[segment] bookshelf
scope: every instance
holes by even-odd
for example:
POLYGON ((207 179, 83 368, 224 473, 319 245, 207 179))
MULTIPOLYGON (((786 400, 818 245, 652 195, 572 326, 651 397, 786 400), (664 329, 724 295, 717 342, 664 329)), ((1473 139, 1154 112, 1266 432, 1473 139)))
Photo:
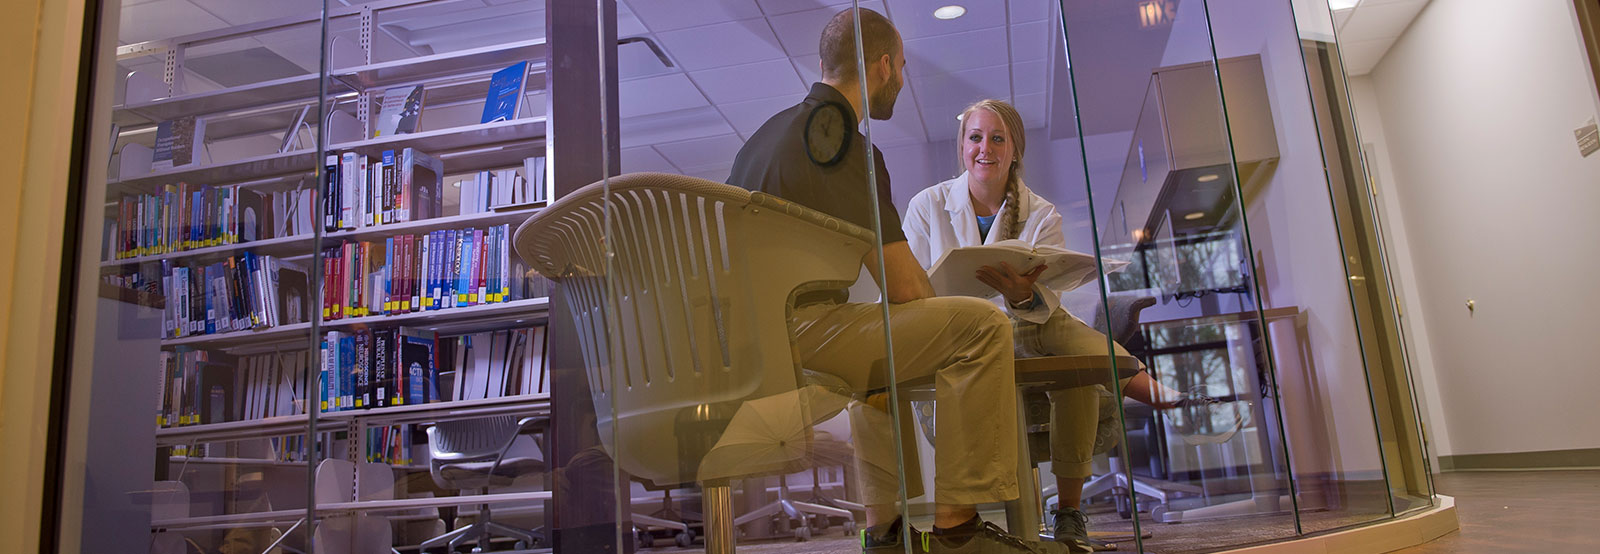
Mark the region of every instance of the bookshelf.
MULTIPOLYGON (((543 113, 549 51, 535 24, 447 46, 418 46, 393 39, 394 28, 438 19, 462 7, 435 0, 382 0, 367 4, 294 12, 298 3, 260 8, 266 19, 179 36, 117 42, 117 97, 110 109, 112 152, 104 192, 106 249, 98 263, 102 297, 134 310, 113 317, 160 329, 159 336, 130 346, 140 350, 121 369, 161 383, 155 417, 141 430, 157 453, 157 475, 189 479, 200 517, 153 517, 150 528, 202 541, 219 539, 220 530, 304 524, 306 509, 264 510, 230 505, 240 474, 267 474, 266 495, 290 498, 276 505, 305 505, 306 479, 314 479, 314 462, 277 458, 286 452, 319 452, 326 459, 360 462, 374 428, 386 440, 389 426, 410 434, 438 421, 505 415, 550 414, 548 386, 516 395, 510 379, 469 399, 324 411, 317 405, 327 376, 319 350, 326 337, 414 333, 438 344, 480 336, 545 337, 517 331, 546 325, 550 306, 542 284, 526 275, 509 248, 510 230, 545 206, 542 166, 523 161, 546 156, 548 119, 543 113), (348 244, 378 252, 347 281, 368 294, 465 276, 468 289, 499 282, 513 296, 456 307, 341 317, 324 315, 319 303, 330 285, 329 253, 348 244), (319 41, 325 28, 328 41, 317 53, 256 77, 249 70, 209 73, 198 68, 241 43, 265 45, 275 56, 295 48, 273 49, 284 34, 319 41), (437 159, 443 171, 402 183, 396 166, 392 183, 381 182, 381 169, 356 180, 328 179, 327 157, 349 154, 375 161, 410 150, 437 159), (501 228, 501 245, 465 243, 474 254, 434 259, 387 244, 444 233, 501 228), (375 136, 387 89, 419 85, 425 91, 414 131, 375 136), (517 117, 480 123, 492 75, 527 61, 517 117), (495 198, 481 212, 463 208, 457 184, 487 172, 521 190, 511 198, 495 198), (354 197, 396 211, 394 221, 326 224, 326 206, 354 197), (192 120, 191 163, 162 168, 166 141, 182 142, 192 120), (304 290, 292 290, 287 276, 304 273, 304 290), (329 196, 329 187, 356 187, 351 196, 329 196), (145 367, 153 352, 162 367, 145 367)), ((396 499, 315 504, 317 514, 380 513, 404 520, 419 508, 547 501, 551 492, 523 491, 459 498, 408 498, 400 487, 396 499)), ((543 3, 517 0, 471 8, 542 18, 543 3)), ((542 359, 492 362, 489 369, 545 378, 542 359)), ((475 360, 443 360, 429 353, 432 372, 463 371, 475 360)), ((428 471, 425 458, 395 471, 428 471)), ((407 456, 428 450, 424 442, 411 445, 407 456)))

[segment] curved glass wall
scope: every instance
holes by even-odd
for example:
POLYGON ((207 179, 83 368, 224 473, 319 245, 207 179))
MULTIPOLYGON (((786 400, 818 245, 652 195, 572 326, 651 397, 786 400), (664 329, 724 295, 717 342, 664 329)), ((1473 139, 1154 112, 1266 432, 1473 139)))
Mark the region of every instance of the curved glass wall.
POLYGON ((365 4, 312 0, 245 8, 176 1, 103 5, 92 120, 109 163, 86 167, 83 272, 99 278, 76 294, 95 324, 92 358, 75 360, 72 408, 83 434, 69 438, 65 529, 84 550, 175 552, 734 551, 807 541, 813 551, 920 551, 935 541, 1075 540, 1159 553, 1215 551, 1380 521, 1432 503, 1429 471, 1328 7, 1320 0, 1025 0, 940 7, 912 1, 608 0, 567 2, 390 0, 365 4))

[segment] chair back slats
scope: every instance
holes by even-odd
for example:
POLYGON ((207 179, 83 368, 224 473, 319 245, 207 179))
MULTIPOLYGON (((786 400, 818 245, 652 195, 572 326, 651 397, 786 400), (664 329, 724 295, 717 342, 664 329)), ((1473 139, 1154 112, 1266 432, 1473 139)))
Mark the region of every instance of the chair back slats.
POLYGON ((493 416, 489 417, 460 420, 441 421, 428 428, 429 448, 433 459, 442 462, 482 461, 496 457, 507 442, 516 432, 518 427, 516 416, 493 416))
POLYGON ((678 421, 685 412, 715 412, 746 400, 796 389, 799 371, 787 324, 790 294, 801 286, 847 286, 855 277, 872 236, 861 229, 774 198, 695 178, 661 174, 628 174, 578 189, 529 219, 515 233, 516 250, 527 263, 560 286, 591 390, 603 444, 629 473, 663 484, 694 481, 703 452, 694 452, 693 444, 714 445, 716 437, 692 436, 678 421))

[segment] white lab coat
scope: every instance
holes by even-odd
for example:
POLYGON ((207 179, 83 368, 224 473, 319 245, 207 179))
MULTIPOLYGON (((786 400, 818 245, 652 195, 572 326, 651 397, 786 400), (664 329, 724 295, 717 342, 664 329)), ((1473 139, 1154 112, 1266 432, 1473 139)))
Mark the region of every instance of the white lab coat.
MULTIPOLYGON (((954 248, 999 242, 1001 222, 997 219, 988 237, 980 242, 980 233, 968 188, 968 173, 922 190, 910 202, 902 226, 912 252, 925 270, 954 248)), ((1034 245, 1047 245, 1066 248, 1061 229, 1061 217, 1053 205, 1037 195, 1019 181, 1020 212, 1028 215, 1017 238, 1034 245)), ((1035 290, 1044 301, 1028 310, 1012 311, 996 292, 995 300, 1000 306, 1019 319, 1043 325, 1060 306, 1060 293, 1036 283, 1035 290)))

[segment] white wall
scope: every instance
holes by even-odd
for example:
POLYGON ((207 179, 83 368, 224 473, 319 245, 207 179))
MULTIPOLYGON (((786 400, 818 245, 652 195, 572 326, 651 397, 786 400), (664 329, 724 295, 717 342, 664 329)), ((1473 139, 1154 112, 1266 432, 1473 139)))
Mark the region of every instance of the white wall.
POLYGON ((1595 245, 1600 233, 1600 156, 1580 157, 1572 131, 1600 111, 1568 1, 1485 2, 1441 0, 1430 3, 1371 73, 1372 94, 1359 108, 1364 128, 1381 118, 1379 142, 1386 143, 1391 183, 1405 240, 1415 272, 1413 299, 1426 323, 1426 347, 1436 375, 1429 407, 1442 415, 1447 436, 1434 437, 1441 454, 1477 454, 1600 447, 1600 426, 1595 425, 1594 397, 1599 388, 1600 292, 1593 286, 1600 264, 1595 245), (1469 314, 1464 303, 1474 299, 1477 314, 1469 314))
MULTIPOLYGON (((1254 255, 1258 257, 1262 304, 1268 308, 1296 308, 1306 317, 1302 333, 1309 346, 1307 359, 1300 360, 1287 348, 1276 348, 1275 355, 1294 465, 1299 473, 1331 473, 1356 478, 1377 478, 1382 466, 1364 364, 1322 158, 1317 122, 1310 99, 1294 9, 1311 9, 1320 1, 1293 8, 1289 3, 1273 0, 1240 0, 1232 2, 1182 3, 1162 63, 1167 66, 1208 61, 1214 53, 1219 58, 1260 55, 1279 155, 1276 166, 1246 211, 1254 255)), ((1308 11, 1301 19, 1318 20, 1308 11)))
POLYGON ((1437 467, 1437 455, 1451 455, 1453 449, 1439 391, 1426 320, 1426 313, 1421 306, 1418 292, 1419 288, 1410 237, 1403 231, 1405 224, 1404 212, 1399 209, 1396 181, 1383 128, 1382 113, 1377 109, 1375 92, 1369 75, 1349 78, 1351 99, 1357 118, 1358 133, 1365 149, 1370 145, 1371 153, 1367 160, 1373 186, 1379 195, 1378 206, 1393 286, 1401 312, 1402 327, 1415 389, 1430 448, 1430 461, 1437 467))

